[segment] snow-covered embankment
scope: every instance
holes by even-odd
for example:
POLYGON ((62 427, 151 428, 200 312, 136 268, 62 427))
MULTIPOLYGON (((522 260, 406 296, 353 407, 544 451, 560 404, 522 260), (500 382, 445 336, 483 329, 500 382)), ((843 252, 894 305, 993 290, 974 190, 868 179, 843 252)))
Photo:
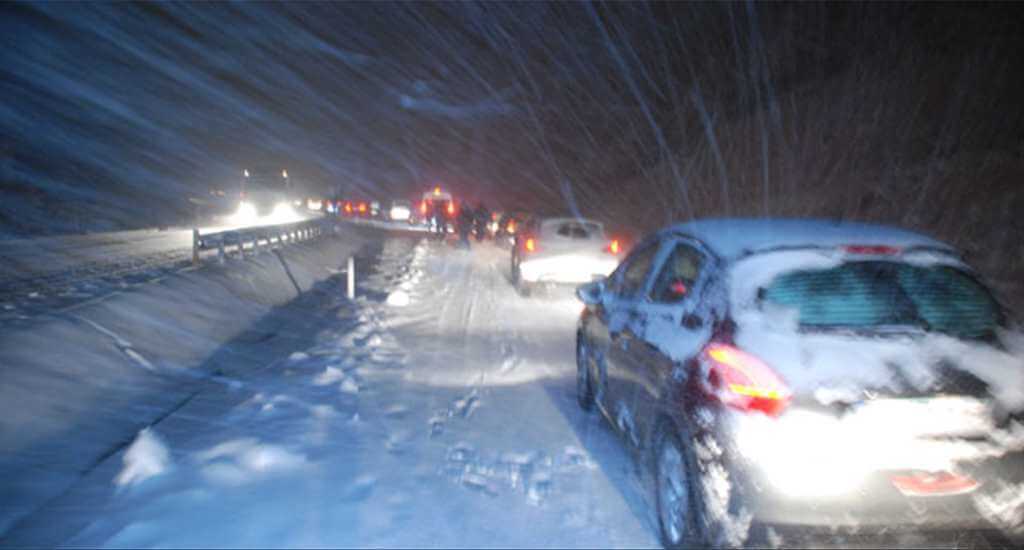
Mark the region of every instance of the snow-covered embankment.
POLYGON ((83 474, 132 441, 140 429, 181 406, 212 376, 229 375, 229 365, 250 365, 262 359, 224 361, 232 355, 232 343, 288 336, 289 327, 270 314, 340 269, 370 238, 363 232, 349 230, 342 235, 289 246, 219 265, 215 263, 170 276, 127 292, 65 310, 35 321, 32 325, 0 334, 0 494, 5 495, 0 513, 0 536, 22 517, 66 489, 83 474))

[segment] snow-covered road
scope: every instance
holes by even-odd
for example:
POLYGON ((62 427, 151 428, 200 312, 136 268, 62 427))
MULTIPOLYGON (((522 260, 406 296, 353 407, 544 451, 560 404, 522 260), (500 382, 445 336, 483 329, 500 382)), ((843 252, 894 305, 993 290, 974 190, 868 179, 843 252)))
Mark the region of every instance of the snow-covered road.
POLYGON ((609 429, 596 416, 582 414, 574 400, 573 330, 580 305, 572 299, 528 300, 516 296, 507 281, 508 252, 485 243, 468 252, 421 238, 390 236, 383 241, 378 259, 360 275, 358 300, 345 300, 343 276, 333 277, 286 308, 294 324, 290 338, 235 344, 219 375, 188 403, 139 435, 132 444, 100 464, 70 491, 49 503, 8 534, 5 544, 161 547, 231 546, 236 547, 650 547, 658 544, 628 457, 609 429))

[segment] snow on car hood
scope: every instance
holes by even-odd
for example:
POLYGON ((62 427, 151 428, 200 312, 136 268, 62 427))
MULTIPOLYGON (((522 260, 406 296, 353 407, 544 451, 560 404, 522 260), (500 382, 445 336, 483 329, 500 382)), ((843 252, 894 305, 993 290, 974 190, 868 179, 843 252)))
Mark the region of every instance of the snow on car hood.
MULTIPOLYGON (((988 385, 988 389, 999 408, 1005 411, 1024 411, 1024 334, 1018 331, 1003 331, 998 335, 1004 349, 986 343, 967 341, 936 333, 915 335, 876 337, 837 333, 807 333, 798 331, 796 313, 780 308, 761 310, 756 304, 757 289, 766 285, 779 274, 795 269, 823 269, 839 265, 843 259, 840 253, 829 251, 788 251, 754 256, 736 263, 731 270, 730 303, 737 326, 735 341, 740 347, 756 354, 779 373, 796 394, 813 395, 824 404, 840 401, 855 402, 863 399, 865 390, 903 392, 910 390, 930 391, 948 367, 970 373, 988 385)), ((914 263, 961 265, 952 256, 915 257, 914 263)))

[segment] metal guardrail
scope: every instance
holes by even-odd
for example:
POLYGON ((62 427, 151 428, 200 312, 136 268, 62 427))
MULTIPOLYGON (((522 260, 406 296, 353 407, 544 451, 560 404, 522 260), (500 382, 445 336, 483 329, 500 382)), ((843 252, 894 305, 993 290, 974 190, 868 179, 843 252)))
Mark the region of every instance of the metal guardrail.
POLYGON ((202 234, 199 229, 193 229, 192 263, 197 266, 202 251, 217 250, 218 259, 223 262, 232 252, 236 252, 240 258, 244 258, 247 251, 254 253, 258 252, 261 246, 280 245, 314 239, 331 231, 335 225, 334 219, 321 218, 294 223, 236 229, 202 234))

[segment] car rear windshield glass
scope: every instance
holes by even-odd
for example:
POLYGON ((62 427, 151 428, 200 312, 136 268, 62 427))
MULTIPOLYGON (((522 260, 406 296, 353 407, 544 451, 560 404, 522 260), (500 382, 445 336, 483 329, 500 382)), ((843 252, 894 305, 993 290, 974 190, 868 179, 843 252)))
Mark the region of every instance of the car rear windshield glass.
POLYGON ((563 223, 551 225, 545 225, 545 232, 552 232, 562 238, 577 239, 585 240, 598 237, 599 231, 598 226, 594 224, 571 222, 573 223, 563 223))
POLYGON ((948 266, 919 266, 885 261, 848 262, 835 268, 788 272, 778 277, 759 294, 764 301, 798 310, 800 326, 807 328, 847 328, 864 329, 906 326, 945 333, 964 338, 987 338, 993 334, 1000 321, 999 309, 988 291, 975 279, 961 270, 948 266))

